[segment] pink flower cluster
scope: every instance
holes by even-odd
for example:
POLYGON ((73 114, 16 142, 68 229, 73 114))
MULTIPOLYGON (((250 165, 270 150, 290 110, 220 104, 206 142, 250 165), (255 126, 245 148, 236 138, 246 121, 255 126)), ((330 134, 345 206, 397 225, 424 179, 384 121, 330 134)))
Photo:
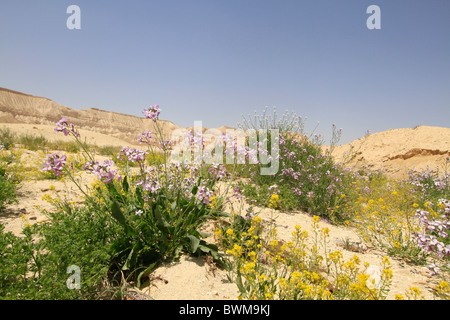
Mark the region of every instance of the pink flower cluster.
POLYGON ((57 177, 62 175, 63 166, 67 163, 67 159, 66 155, 60 155, 60 152, 56 152, 58 153, 53 153, 49 155, 47 155, 46 161, 43 165, 43 171, 52 171, 57 177))
POLYGON ((217 180, 219 180, 227 177, 228 173, 227 169, 226 169, 225 165, 221 164, 212 164, 208 171, 211 175, 212 179, 217 180))
POLYGON ((161 111, 159 105, 153 105, 148 108, 143 110, 143 114, 145 115, 146 119, 151 119, 155 122, 159 119, 160 111, 161 111))
MULTIPOLYGON (((445 199, 439 200, 439 205, 443 207, 441 214, 432 220, 430 217, 430 212, 423 210, 417 210, 416 216, 419 220, 420 224, 423 228, 423 232, 414 234, 414 238, 417 242, 418 247, 420 248, 425 252, 431 254, 437 258, 441 259, 445 257, 450 257, 450 245, 446 245, 443 241, 448 242, 448 232, 450 229, 450 222, 449 218, 450 210, 450 201, 445 199)), ((439 269, 435 264, 428 266, 432 273, 432 274, 436 274, 439 269)))
POLYGON ((63 132, 66 137, 69 133, 72 133, 75 137, 79 137, 80 136, 79 132, 75 129, 75 127, 73 123, 68 123, 68 120, 65 118, 63 118, 56 123, 56 128, 54 129, 55 133, 62 132, 63 132))
POLYGON ((124 147, 123 149, 122 147, 117 156, 118 160, 124 161, 126 158, 129 162, 136 163, 143 162, 147 153, 146 151, 141 150, 134 148, 128 147, 124 147))
POLYGON ((147 131, 145 131, 140 134, 139 134, 138 138, 138 142, 141 144, 149 144, 150 146, 152 138, 152 134, 150 130, 147 131))
POLYGON ((205 186, 201 186, 198 190, 197 194, 197 198, 202 202, 207 205, 209 205, 211 201, 211 198, 213 195, 212 191, 207 187, 205 186))
POLYGON ((168 139, 163 139, 165 140, 160 141, 159 145, 162 150, 164 151, 171 150, 174 145, 174 142, 168 139))
POLYGON ((114 166, 114 162, 110 160, 104 160, 103 164, 101 164, 97 161, 90 161, 86 163, 83 167, 84 170, 90 171, 94 173, 97 177, 99 179, 103 182, 107 184, 111 183, 116 177, 117 177, 119 181, 122 178, 118 175, 118 171, 116 170, 111 170, 112 166, 114 166))

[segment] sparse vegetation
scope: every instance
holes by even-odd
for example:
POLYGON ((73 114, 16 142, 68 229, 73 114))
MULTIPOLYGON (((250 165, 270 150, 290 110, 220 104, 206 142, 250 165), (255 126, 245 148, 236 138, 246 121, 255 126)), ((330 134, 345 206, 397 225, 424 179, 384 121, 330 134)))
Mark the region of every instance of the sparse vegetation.
MULTIPOLYGON (((121 299, 131 296, 132 287, 143 286, 148 276, 161 262, 177 260, 182 254, 207 256, 227 272, 230 281, 235 283, 242 299, 386 299, 395 280, 390 259, 399 259, 410 266, 426 265, 438 281, 433 292, 438 299, 450 299, 448 280, 450 250, 449 229, 449 158, 441 171, 411 172, 408 179, 398 180, 380 172, 354 171, 337 164, 329 154, 323 154, 319 146, 320 136, 306 135, 301 117, 284 117, 278 122, 264 114, 244 123, 245 128, 279 129, 279 135, 268 135, 268 146, 274 138, 279 141, 280 171, 272 175, 263 175, 260 170, 265 164, 168 163, 170 145, 157 132, 140 141, 147 149, 104 147, 83 144, 75 127, 65 118, 57 123, 57 131, 74 137, 75 142, 53 145, 43 137, 15 136, 6 129, 1 129, 0 209, 14 201, 17 182, 39 179, 55 179, 73 182, 83 196, 80 203, 70 202, 57 192, 44 197, 55 207, 54 211, 45 211, 49 221, 25 225, 22 236, 13 235, 0 224, 0 297, 6 299, 121 299), (379 262, 379 277, 374 277, 369 271, 371 266, 363 261, 358 253, 346 260, 340 251, 330 250, 330 229, 320 226, 321 219, 335 225, 356 230, 365 244, 385 253, 379 262), (301 225, 294 226, 290 241, 280 239, 274 221, 264 221, 257 213, 264 208, 269 208, 275 212, 290 210, 292 214, 310 214, 313 218, 310 233, 301 225), (67 286, 68 268, 74 265, 82 267, 81 290, 70 290, 67 286), (78 176, 82 174, 95 174, 97 179, 92 185, 84 185, 78 176), (208 222, 214 225, 214 235, 206 234, 201 230, 208 222), (145 144, 161 139, 162 152, 155 152, 153 144, 145 144), (98 161, 95 154, 109 156, 108 160, 98 161)), ((396 299, 419 299, 424 296, 417 288, 412 287, 396 299)), ((160 111, 158 106, 151 106, 145 113, 148 118, 157 121, 160 111)), ((337 143, 340 133, 333 126, 333 143, 337 143)), ((342 250, 351 250, 350 240, 346 239, 342 250)))

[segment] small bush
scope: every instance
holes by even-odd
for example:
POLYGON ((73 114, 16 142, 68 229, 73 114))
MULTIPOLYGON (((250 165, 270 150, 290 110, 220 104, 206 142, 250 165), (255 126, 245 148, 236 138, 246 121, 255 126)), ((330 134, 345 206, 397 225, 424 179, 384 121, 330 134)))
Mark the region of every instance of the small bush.
POLYGON ((107 146, 96 147, 94 148, 98 154, 105 156, 109 156, 114 157, 115 154, 117 157, 117 153, 122 149, 118 146, 107 145, 107 146))
POLYGON ((20 135, 17 139, 17 143, 21 144, 26 149, 34 151, 44 149, 49 143, 47 139, 43 136, 42 135, 38 136, 33 135, 29 134, 22 134, 24 135, 20 135))
MULTIPOLYGON (((276 114, 271 118, 267 118, 255 116, 256 121, 250 122, 253 127, 243 127, 243 129, 279 129, 279 136, 268 136, 269 144, 274 139, 279 140, 279 159, 280 169, 275 175, 261 175, 261 165, 248 165, 245 176, 250 177, 251 181, 256 185, 256 189, 251 190, 252 187, 243 186, 243 191, 248 197, 252 193, 259 204, 270 205, 270 199, 275 193, 277 197, 277 208, 286 210, 299 209, 339 222, 347 218, 332 210, 339 200, 345 185, 353 178, 328 155, 322 153, 319 143, 321 138, 317 135, 307 137, 304 133, 301 117, 296 116, 286 117, 280 121, 275 121, 276 114)), ((333 143, 337 143, 341 132, 336 130, 333 125, 333 143)))
POLYGON ((8 174, 5 168, 0 166, 0 212, 4 210, 6 205, 11 204, 15 202, 17 202, 16 197, 16 186, 17 182, 8 174))
MULTIPOLYGON (((96 175, 98 179, 91 191, 84 190, 73 174, 74 165, 68 162, 69 158, 65 154, 55 153, 48 155, 43 168, 57 177, 63 176, 72 180, 85 195, 85 204, 83 210, 89 211, 93 218, 105 219, 109 224, 114 226, 115 233, 108 238, 111 269, 108 270, 114 274, 123 274, 130 277, 139 284, 144 275, 149 274, 160 261, 177 259, 182 252, 198 255, 207 254, 218 260, 217 246, 202 239, 207 236, 198 229, 208 220, 219 214, 221 199, 214 192, 214 185, 224 175, 221 168, 214 167, 210 170, 200 170, 195 166, 167 163, 164 156, 165 163, 148 167, 146 161, 147 152, 134 148, 121 148, 114 161, 106 160, 100 163, 89 150, 81 144, 80 137, 73 124, 68 124, 67 119, 63 118, 57 124, 56 130, 73 136, 82 149, 82 155, 86 161, 82 169, 96 175), (114 165, 117 164, 122 169, 120 173, 114 165), (129 170, 129 166, 135 166, 137 170, 129 170)), ((159 159, 157 153, 153 159, 159 159)))
POLYGON ((4 299, 22 299, 26 300, 41 299, 94 299, 106 295, 106 288, 101 284, 108 280, 107 273, 110 267, 112 242, 120 231, 115 225, 111 223, 107 216, 93 215, 87 208, 75 209, 64 203, 60 203, 60 209, 55 213, 47 212, 50 222, 37 224, 25 227, 24 232, 25 237, 18 237, 10 233, 4 233, 4 227, 0 224, 0 277, 0 297, 4 299), (67 282, 69 277, 68 268, 73 265, 80 268, 80 288, 68 289, 67 282))
POLYGON ((0 128, 0 149, 3 149, 8 150, 12 147, 14 146, 15 136, 11 131, 9 128, 0 128))
POLYGON ((428 201, 436 202, 440 199, 444 199, 450 196, 450 157, 446 157, 445 161, 442 169, 431 170, 430 168, 421 171, 417 171, 413 170, 409 172, 408 181, 414 186, 415 190, 420 196, 420 200, 422 204, 428 201))

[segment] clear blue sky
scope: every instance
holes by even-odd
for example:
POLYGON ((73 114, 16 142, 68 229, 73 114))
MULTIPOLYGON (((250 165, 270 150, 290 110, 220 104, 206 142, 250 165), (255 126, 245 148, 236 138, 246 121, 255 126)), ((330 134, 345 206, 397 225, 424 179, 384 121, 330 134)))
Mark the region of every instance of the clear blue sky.
POLYGON ((342 144, 361 137, 369 128, 373 132, 424 125, 450 127, 450 0, 157 0, 153 1, 59 0, 1 0, 0 5, 0 86, 48 98, 74 109, 96 108, 140 116, 143 108, 158 103, 162 110, 161 117, 181 126, 191 126, 200 119, 205 127, 235 126, 242 116, 274 106, 282 113, 286 108, 308 118, 306 127, 311 128, 320 120, 319 132, 328 138, 332 122, 343 129, 342 144), (81 8, 81 30, 68 30, 66 8, 73 3, 81 8), (381 30, 368 30, 366 8, 373 3, 381 8, 381 30))

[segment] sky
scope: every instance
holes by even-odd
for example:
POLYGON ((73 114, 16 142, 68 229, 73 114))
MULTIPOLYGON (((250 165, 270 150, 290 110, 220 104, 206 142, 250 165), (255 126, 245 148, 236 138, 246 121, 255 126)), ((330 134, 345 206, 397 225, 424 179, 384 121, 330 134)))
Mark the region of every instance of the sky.
POLYGON ((343 129, 340 143, 347 143, 364 136, 368 129, 373 133, 398 128, 410 128, 420 125, 450 127, 450 0, 157 0, 135 0, 123 1, 101 0, 0 0, 0 87, 48 98, 73 109, 95 108, 143 117, 142 110, 157 103, 162 111, 160 117, 182 127, 194 126, 194 121, 201 121, 204 127, 236 126, 244 117, 262 112, 266 106, 275 107, 279 116, 287 110, 303 117, 309 134, 319 122, 316 133, 322 134, 327 142, 330 138, 332 124, 343 129), (80 7, 80 29, 69 29, 67 25, 74 16, 66 10, 71 4, 80 7), (381 29, 369 29, 366 22, 374 17, 367 9, 376 4, 380 10, 379 21, 381 29))

